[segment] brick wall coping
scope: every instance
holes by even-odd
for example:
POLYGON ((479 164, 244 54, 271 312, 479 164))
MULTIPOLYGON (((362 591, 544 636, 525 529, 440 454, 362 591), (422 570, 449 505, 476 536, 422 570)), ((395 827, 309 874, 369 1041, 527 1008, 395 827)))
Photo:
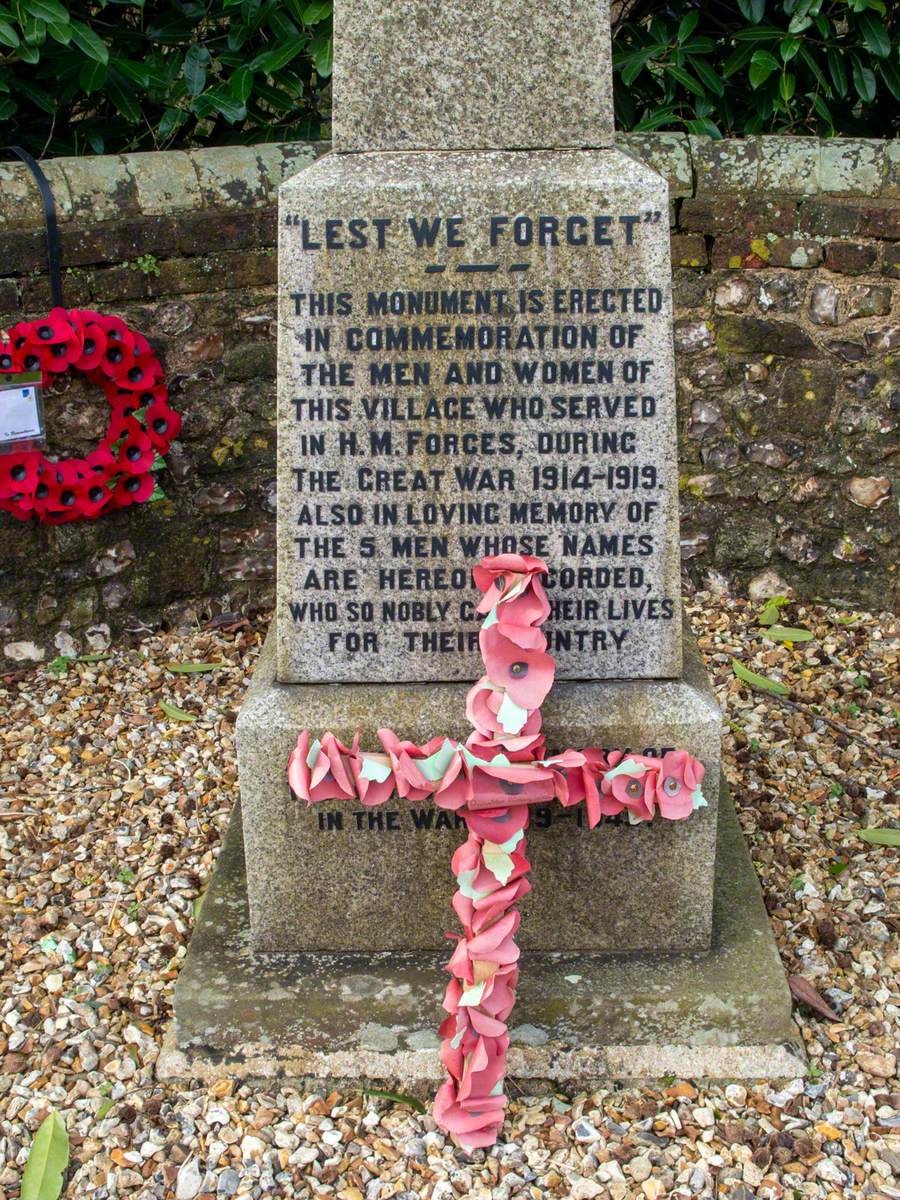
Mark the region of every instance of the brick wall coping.
MULTIPOLYGON (((61 223, 117 220, 211 210, 261 208, 274 204, 280 183, 329 149, 329 144, 297 142, 104 156, 50 159, 42 164, 54 190, 61 223)), ((900 140, 771 136, 718 140, 677 133, 630 134, 618 134, 619 143, 668 178, 673 198, 711 196, 726 193, 760 193, 799 197, 819 196, 900 199, 900 140)), ((19 163, 0 163, 0 230, 31 229, 43 224, 37 193, 27 168, 19 163)))

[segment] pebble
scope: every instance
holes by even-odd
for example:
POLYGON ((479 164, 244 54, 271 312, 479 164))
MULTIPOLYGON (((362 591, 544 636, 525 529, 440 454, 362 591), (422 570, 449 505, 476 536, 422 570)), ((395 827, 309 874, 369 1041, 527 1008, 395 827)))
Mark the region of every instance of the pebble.
POLYGON ((582 1119, 575 1122, 572 1128, 573 1135, 576 1141, 584 1143, 592 1142, 598 1140, 601 1135, 593 1124, 589 1120, 582 1119))
POLYGON ((183 1163, 179 1169, 177 1176, 175 1196, 177 1200, 193 1200, 199 1193, 203 1182, 203 1178, 198 1161, 194 1158, 190 1158, 183 1163))
POLYGON ((593 1180, 581 1177, 575 1177, 570 1179, 570 1189, 569 1194, 573 1200, 591 1200, 603 1194, 604 1189, 600 1184, 593 1180))
POLYGON ((896 1074, 897 1060, 895 1054, 885 1053, 876 1053, 860 1049, 856 1056, 857 1062, 863 1071, 871 1075, 885 1079, 890 1078, 896 1074))
POLYGON ((649 1177, 653 1168, 649 1157, 643 1155, 632 1158, 628 1165, 627 1171, 636 1182, 641 1182, 649 1177))
POLYGON ((227 1198, 235 1195, 240 1184, 240 1177, 234 1169, 230 1168, 226 1168, 219 1177, 217 1182, 216 1191, 217 1196, 227 1198))

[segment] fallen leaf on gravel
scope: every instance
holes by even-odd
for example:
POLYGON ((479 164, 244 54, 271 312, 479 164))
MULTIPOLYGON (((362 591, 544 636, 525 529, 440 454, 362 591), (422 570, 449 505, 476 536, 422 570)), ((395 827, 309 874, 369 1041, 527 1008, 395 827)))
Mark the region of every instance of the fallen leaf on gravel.
POLYGON ((69 1140, 64 1122, 60 1114, 54 1110, 44 1119, 33 1140, 21 1182, 21 1200, 57 1200, 62 1190, 63 1176, 69 1161, 69 1140))
POLYGON ((239 613, 231 612, 223 612, 204 624, 203 628, 209 630, 218 630, 222 632, 231 632, 250 627, 250 622, 239 613))
POLYGON ((789 975, 788 981, 791 994, 797 1001, 828 1020, 836 1022, 840 1020, 839 1016, 828 1004, 811 983, 800 975, 789 975))
POLYGON ((778 695, 788 695, 790 689, 782 683, 757 674, 744 667, 737 659, 732 659, 732 666, 735 676, 757 689, 778 695))
POLYGON ((417 1112, 422 1113, 426 1111, 425 1105, 420 1101, 415 1098, 408 1095, 376 1089, 362 1089, 364 1095, 377 1098, 388 1100, 394 1103, 407 1105, 412 1108, 417 1112))
POLYGON ((167 662, 162 664, 166 670, 172 673, 208 673, 223 668, 227 668, 229 664, 221 662, 203 662, 197 663, 171 662, 167 662))
POLYGON ((192 722, 197 719, 196 715, 191 714, 171 703, 166 701, 160 701, 159 706, 166 715, 175 720, 181 721, 192 722))
POLYGON ((776 595, 767 600, 759 617, 759 624, 765 626, 773 626, 777 621, 780 608, 789 603, 788 598, 782 595, 776 595))
POLYGON ((871 828, 859 830, 859 837, 870 844, 894 847, 900 846, 900 829, 890 828, 871 828))
POLYGON ((814 636, 809 630, 793 627, 787 627, 780 625, 773 625, 763 631, 763 636, 773 641, 802 643, 812 640, 814 636))

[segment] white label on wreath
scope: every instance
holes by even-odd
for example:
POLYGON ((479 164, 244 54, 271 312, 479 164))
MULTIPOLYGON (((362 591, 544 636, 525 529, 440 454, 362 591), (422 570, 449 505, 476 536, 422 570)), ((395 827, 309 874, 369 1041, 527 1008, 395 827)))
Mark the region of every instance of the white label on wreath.
POLYGON ((0 446, 6 447, 22 443, 44 443, 44 430, 42 418, 39 375, 35 377, 12 376, 0 383, 0 446))

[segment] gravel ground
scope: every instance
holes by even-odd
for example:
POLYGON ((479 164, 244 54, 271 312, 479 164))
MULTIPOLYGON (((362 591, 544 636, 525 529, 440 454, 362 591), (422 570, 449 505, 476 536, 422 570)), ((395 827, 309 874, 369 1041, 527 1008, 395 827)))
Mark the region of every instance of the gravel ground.
POLYGON ((757 605, 704 592, 689 603, 727 719, 727 768, 788 972, 816 990, 796 1015, 812 1062, 808 1075, 784 1088, 702 1088, 674 1079, 663 1089, 612 1089, 587 1096, 519 1097, 511 1104, 502 1144, 467 1158, 409 1106, 358 1094, 304 1094, 288 1087, 162 1086, 154 1079, 154 1065, 198 899, 209 878, 236 793, 234 719, 263 636, 262 624, 148 636, 138 648, 114 649, 107 661, 74 664, 61 675, 45 667, 0 675, 0 899, 5 935, 0 974, 0 1200, 15 1198, 32 1135, 51 1106, 63 1112, 72 1142, 66 1197, 197 1198, 274 1196, 380 1200, 390 1197, 636 1197, 827 1198, 900 1196, 900 1087, 896 1075, 900 912, 896 851, 864 843, 858 829, 900 823, 893 786, 900 764, 890 739, 896 727, 898 634, 888 618, 799 604, 784 611, 785 623, 807 627, 816 637, 803 645, 782 646, 760 638, 757 605), (748 689, 731 674, 733 655, 752 669, 790 684, 792 704, 748 689), (173 674, 162 665, 173 661, 225 663, 210 674, 173 674), (160 700, 196 715, 190 723, 163 714, 160 700))

